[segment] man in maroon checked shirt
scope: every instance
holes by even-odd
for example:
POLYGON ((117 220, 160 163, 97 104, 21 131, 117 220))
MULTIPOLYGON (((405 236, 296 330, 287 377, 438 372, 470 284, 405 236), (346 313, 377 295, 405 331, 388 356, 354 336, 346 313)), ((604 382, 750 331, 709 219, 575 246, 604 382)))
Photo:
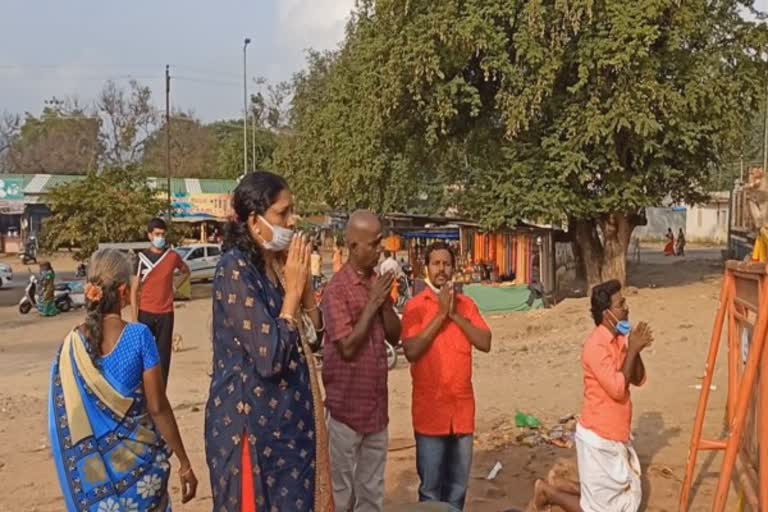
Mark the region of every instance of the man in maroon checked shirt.
POLYGON ((360 211, 350 217, 346 233, 349 256, 348 262, 332 279, 324 292, 322 307, 326 324, 323 381, 325 387, 334 499, 338 512, 382 512, 384 496, 384 477, 388 444, 388 396, 387 379, 388 371, 385 340, 396 344, 400 338, 401 325, 390 298, 394 275, 390 273, 378 277, 374 271, 380 257, 383 234, 381 221, 372 212, 360 211))

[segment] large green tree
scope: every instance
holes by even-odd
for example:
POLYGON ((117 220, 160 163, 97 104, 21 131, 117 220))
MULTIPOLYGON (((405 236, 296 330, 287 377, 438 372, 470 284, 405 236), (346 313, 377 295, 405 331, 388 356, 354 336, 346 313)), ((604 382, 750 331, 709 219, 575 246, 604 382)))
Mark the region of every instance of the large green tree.
POLYGON ((0 122, 0 155, 3 171, 19 173, 72 174, 84 174, 90 169, 96 169, 102 149, 99 138, 101 122, 97 115, 72 100, 60 101, 55 98, 49 101, 39 117, 27 113, 23 120, 18 116, 5 115, 0 122))
POLYGON ((75 257, 81 260, 87 259, 97 248, 100 242, 127 242, 144 240, 147 222, 153 217, 161 215, 168 206, 161 194, 149 187, 146 176, 136 168, 108 168, 100 174, 92 172, 82 179, 58 186, 48 195, 48 203, 53 215, 45 220, 41 243, 46 250, 55 250, 61 247, 76 248, 75 257))
POLYGON ((667 200, 695 202, 703 197, 715 169, 736 156, 749 116, 764 93, 766 26, 743 19, 753 2, 730 0, 601 0, 447 0, 361 0, 338 53, 310 56, 309 70, 297 78, 292 136, 278 148, 278 165, 305 191, 321 194, 334 206, 370 206, 382 209, 456 208, 492 228, 524 219, 547 221, 566 220, 585 264, 590 285, 611 277, 626 280, 625 254, 634 227, 643 221, 643 209, 667 200))
MULTIPOLYGON (((217 169, 217 161, 218 142, 213 130, 202 124, 192 113, 176 112, 170 118, 170 159, 171 175, 175 177, 196 178, 214 178, 219 176, 217 169)), ((166 164, 168 150, 166 125, 165 120, 149 138, 146 143, 143 156, 142 164, 147 173, 153 176, 163 176, 167 175, 166 164)))

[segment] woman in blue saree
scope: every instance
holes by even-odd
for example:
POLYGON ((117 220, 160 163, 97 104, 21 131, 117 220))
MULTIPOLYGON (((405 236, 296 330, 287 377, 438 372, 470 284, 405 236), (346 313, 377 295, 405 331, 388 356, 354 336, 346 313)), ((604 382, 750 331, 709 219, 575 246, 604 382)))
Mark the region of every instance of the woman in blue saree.
POLYGON ((121 311, 128 302, 133 271, 128 260, 117 250, 105 249, 95 253, 91 259, 86 287, 86 321, 67 335, 53 363, 49 403, 49 430, 55 463, 67 510, 71 512, 164 512, 171 509, 167 488, 170 471, 169 455, 175 453, 180 465, 182 503, 195 497, 197 482, 184 448, 173 413, 166 396, 156 343, 147 327, 141 324, 128 324, 121 319, 121 311))
POLYGON ((293 197, 282 177, 266 172, 256 172, 244 176, 234 192, 233 207, 236 217, 227 230, 226 251, 218 265, 214 279, 213 316, 214 371, 206 411, 206 455, 210 473, 214 510, 229 512, 333 512, 333 505, 324 410, 311 345, 322 331, 322 321, 310 280, 310 248, 305 238, 294 234, 293 197))

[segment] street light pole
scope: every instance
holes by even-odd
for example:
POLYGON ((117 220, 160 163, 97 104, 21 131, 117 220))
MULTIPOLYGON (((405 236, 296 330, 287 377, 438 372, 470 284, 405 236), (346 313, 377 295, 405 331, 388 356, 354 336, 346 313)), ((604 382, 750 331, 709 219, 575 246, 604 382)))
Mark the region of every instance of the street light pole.
POLYGON ((170 144, 171 129, 170 124, 170 80, 169 65, 166 65, 165 70, 165 102, 166 156, 166 166, 167 192, 167 215, 169 224, 172 220, 172 201, 171 178, 171 167, 170 144))
POLYGON ((248 148, 247 125, 248 110, 247 93, 247 46, 251 43, 251 38, 245 38, 243 48, 243 94, 244 108, 243 131, 243 174, 248 173, 248 148))

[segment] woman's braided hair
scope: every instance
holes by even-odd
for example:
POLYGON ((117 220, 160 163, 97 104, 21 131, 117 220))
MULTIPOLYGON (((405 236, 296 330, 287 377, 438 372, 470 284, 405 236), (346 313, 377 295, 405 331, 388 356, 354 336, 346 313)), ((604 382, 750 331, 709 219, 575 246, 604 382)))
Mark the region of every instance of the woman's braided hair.
POLYGON ((91 358, 95 359, 101 355, 101 346, 103 339, 103 323, 105 314, 119 311, 121 306, 119 289, 121 285, 130 285, 132 274, 132 268, 129 259, 116 249, 101 249, 92 255, 89 263, 87 280, 85 292, 86 297, 85 302, 86 317, 85 322, 85 332, 91 358))

